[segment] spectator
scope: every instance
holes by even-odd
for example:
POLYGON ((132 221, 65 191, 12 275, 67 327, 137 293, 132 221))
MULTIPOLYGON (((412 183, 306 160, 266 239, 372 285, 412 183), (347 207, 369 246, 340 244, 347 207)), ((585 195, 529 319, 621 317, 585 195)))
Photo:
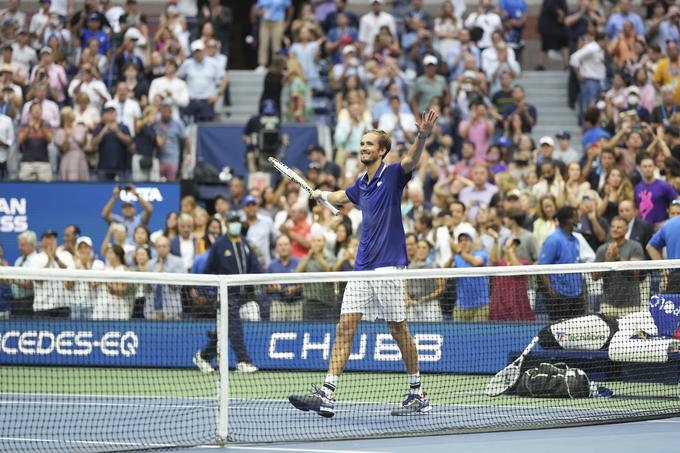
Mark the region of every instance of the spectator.
MULTIPOLYGON (((339 304, 337 303, 333 283, 307 283, 303 285, 302 293, 304 300, 304 320, 322 320, 337 319, 339 315, 339 304)), ((335 259, 326 249, 326 242, 323 235, 318 233, 311 236, 311 245, 307 254, 301 258, 295 272, 329 272, 335 263, 335 259)))
MULTIPOLYGON (((652 260, 663 260, 662 249, 666 248, 666 259, 671 260, 676 259, 680 259, 680 216, 677 216, 664 223, 662 227, 656 232, 647 245, 646 249, 652 260)), ((664 290, 665 293, 674 294, 680 293, 680 273, 675 269, 669 270, 667 285, 664 290)), ((672 203, 675 205, 677 200, 672 203)))
POLYGON ((289 51, 291 55, 296 57, 300 62, 305 77, 312 89, 319 90, 323 88, 321 82, 317 62, 319 58, 320 44, 323 38, 319 39, 315 41, 311 30, 304 26, 299 32, 297 40, 292 45, 289 51))
MULTIPOLYGON (((95 303, 92 318, 95 320, 127 320, 131 318, 132 314, 132 300, 130 292, 132 288, 128 284, 112 280, 104 284, 101 292, 95 303)), ((122 272, 127 270, 125 263, 125 253, 122 247, 116 244, 111 245, 106 253, 106 261, 105 270, 122 272)))
POLYGON ((579 231, 593 250, 597 250, 599 246, 605 242, 609 228, 608 222, 602 217, 598 216, 597 210, 600 200, 596 192, 591 190, 586 193, 582 198, 578 206, 580 227, 579 231))
POLYGON ((68 253, 75 258, 77 254, 77 239, 80 235, 80 228, 76 225, 70 225, 65 227, 63 231, 63 244, 57 247, 57 252, 64 252, 68 253))
POLYGON ((102 218, 109 224, 116 223, 123 224, 128 232, 127 241, 131 243, 134 242, 133 237, 135 229, 140 225, 148 225, 148 223, 153 211, 153 206, 137 192, 136 187, 132 185, 126 186, 114 186, 111 197, 105 205, 101 213, 102 218), (115 204, 119 198, 123 189, 129 194, 133 195, 142 206, 143 212, 138 214, 134 204, 128 201, 123 201, 121 208, 121 214, 113 214, 112 211, 115 204))
POLYGON ((291 241, 292 247, 292 255, 297 258, 302 258, 306 256, 311 246, 311 226, 307 220, 307 210, 306 206, 303 202, 299 201, 291 207, 288 215, 288 219, 280 227, 280 232, 284 235, 288 236, 291 241))
POLYGON ((100 111, 93 106, 88 95, 84 92, 80 92, 75 96, 73 109, 75 116, 75 123, 84 125, 87 129, 88 133, 91 133, 101 121, 100 111))
POLYGON ((623 218, 627 223, 626 239, 629 239, 640 243, 644 249, 654 233, 653 232, 652 227, 638 216, 638 211, 635 202, 632 200, 623 200, 619 203, 618 210, 619 217, 623 218))
POLYGON ((561 51, 564 68, 567 68, 568 58, 568 33, 564 20, 568 11, 566 0, 544 0, 542 4, 540 14, 538 20, 538 31, 541 37, 541 49, 536 70, 545 70, 545 65, 549 50, 561 51))
POLYGON ((383 0, 372 0, 370 11, 362 16, 359 23, 359 41, 364 45, 364 55, 372 55, 374 50, 374 45, 376 37, 383 26, 387 27, 392 36, 397 36, 397 31, 395 18, 390 14, 382 10, 383 0))
POLYGON ((292 21, 293 13, 293 7, 290 0, 258 0, 256 7, 256 13, 260 21, 259 27, 258 48, 258 66, 256 71, 260 73, 264 73, 268 64, 270 51, 272 57, 278 54, 281 48, 281 44, 286 26, 292 21))
POLYGON ((272 219, 268 216, 259 212, 259 206, 256 199, 248 194, 243 200, 245 216, 245 222, 248 226, 246 237, 251 245, 257 248, 263 259, 263 268, 268 267, 271 260, 271 243, 278 232, 275 231, 272 219))
POLYGON ((170 252, 174 255, 182 258, 185 271, 188 272, 192 265, 195 257, 197 253, 198 239, 193 236, 194 226, 194 219, 189 214, 183 213, 178 218, 178 235, 173 238, 170 242, 170 252))
POLYGON ((272 101, 279 117, 283 114, 281 102, 282 91, 285 84, 286 78, 284 72, 286 71, 287 63, 286 58, 280 55, 275 55, 264 79, 262 91, 259 104, 259 111, 262 112, 265 106, 265 101, 272 101))
POLYGON ((330 12, 322 22, 323 29, 327 34, 331 35, 331 30, 339 25, 341 15, 345 16, 350 26, 358 29, 359 25, 359 21, 357 15, 351 10, 347 8, 347 0, 335 0, 335 12, 330 12))
POLYGON ((130 152, 129 147, 133 141, 129 131, 125 125, 118 120, 115 103, 109 101, 104 106, 104 110, 101 123, 95 128, 93 135, 92 146, 98 150, 99 158, 97 172, 99 179, 104 180, 113 180, 126 177, 130 169, 130 152))
POLYGON ((398 96, 394 96, 389 99, 391 110, 382 114, 379 119, 378 125, 378 129, 383 130, 389 134, 395 142, 406 142, 411 143, 414 139, 414 135, 417 131, 415 124, 415 118, 411 112, 403 112, 401 106, 401 102, 398 96))
POLYGON ((537 121, 537 109, 525 100, 525 93, 524 88, 520 85, 514 85, 512 93, 512 97, 514 102, 514 106, 508 108, 505 114, 505 122, 512 121, 514 116, 518 117, 521 122, 521 132, 530 134, 537 121))
MULTIPOLYGON (((571 55, 569 62, 570 66, 576 71, 577 78, 580 82, 580 93, 579 97, 580 107, 580 117, 581 122, 587 121, 586 116, 586 112, 598 98, 603 89, 603 84, 606 78, 606 70, 605 63, 607 39, 605 33, 596 33, 594 41, 585 45, 580 49, 571 55)), ((598 123, 590 123, 594 126, 598 123)))
POLYGON ((177 180, 181 161, 183 166, 188 165, 190 144, 185 128, 184 124, 181 119, 172 117, 172 103, 167 101, 162 101, 160 108, 160 116, 155 125, 155 132, 158 138, 159 154, 159 167, 160 177, 169 182, 173 182, 177 180), (184 159, 181 158, 184 153, 184 159))
POLYGON ((678 69, 680 66, 680 53, 678 49, 678 43, 671 41, 666 44, 666 54, 667 56, 660 61, 653 75, 653 81, 657 89, 661 89, 661 87, 669 85, 674 88, 674 104, 680 104, 680 75, 678 69))
MULTIPOLYGON (((406 316, 409 321, 424 322, 442 322, 442 311, 440 306, 439 299, 444 293, 446 280, 441 278, 436 279, 418 280, 405 280, 405 292, 406 316)), ((409 262, 408 269, 433 269, 438 267, 435 261, 430 259, 432 248, 432 244, 425 239, 419 239, 416 245, 415 260, 409 262)))
POLYGON ((331 174, 336 178, 340 178, 341 169, 338 164, 327 159, 326 151, 322 146, 318 145, 312 145, 307 151, 307 155, 309 160, 319 165, 320 171, 331 174))
POLYGON ((348 110, 349 114, 347 117, 339 119, 336 127, 334 136, 337 149, 335 161, 343 165, 348 155, 359 152, 361 139, 365 133, 371 129, 371 124, 364 119, 361 103, 354 102, 349 105, 348 110))
POLYGON ((205 44, 200 40, 196 40, 191 43, 192 58, 187 59, 180 67, 177 72, 177 76, 186 80, 188 88, 189 102, 183 112, 197 122, 208 122, 213 121, 215 114, 214 106, 218 99, 224 96, 227 80, 223 77, 225 68, 220 68, 213 59, 206 58, 205 51, 205 44))
POLYGON ((100 13, 90 13, 87 17, 86 28, 80 29, 80 47, 83 48, 87 47, 91 40, 96 40, 99 44, 98 52, 103 55, 106 55, 109 51, 110 41, 107 32, 103 29, 102 14, 100 13))
MULTIPOLYGON (((232 212, 227 218, 228 223, 227 234, 219 238, 211 249, 205 269, 205 274, 222 274, 231 275, 261 273, 262 271, 253 251, 247 241, 241 234, 241 223, 238 214, 232 212)), ((248 354, 245 342, 239 310, 240 306, 249 300, 251 296, 248 292, 248 287, 236 287, 230 292, 228 301, 229 319, 228 331, 230 343, 236 356, 238 371, 248 373, 257 371, 248 354)), ((194 363, 204 372, 210 372, 214 371, 210 363, 217 355, 217 333, 213 331, 209 333, 208 344, 194 356, 194 363)))
POLYGON ((424 68, 424 74, 418 77, 415 82, 411 104, 411 108, 412 112, 423 112, 429 107, 433 99, 437 97, 442 98, 445 105, 450 102, 450 92, 445 78, 437 73, 438 61, 436 57, 432 55, 426 55, 422 60, 424 68))
POLYGON ((289 101, 287 109, 287 116, 289 122, 305 123, 310 121, 313 113, 312 96, 312 91, 310 86, 305 78, 299 61, 294 57, 289 57, 287 64, 288 70, 289 94, 289 101))
POLYGON ((612 14, 609 18, 606 25, 606 32, 610 40, 612 40, 623 31, 626 22, 630 22, 636 35, 644 37, 645 33, 644 24, 642 18, 634 12, 631 12, 631 0, 621 0, 619 3, 619 12, 612 14))
POLYGON ((481 101, 470 104, 470 116, 468 120, 463 120, 459 126, 459 132, 462 139, 471 141, 475 146, 475 152, 474 156, 475 160, 484 161, 490 142, 495 130, 494 122, 489 117, 488 112, 485 104, 481 101))
POLYGON ((137 182, 146 181, 151 181, 155 182, 160 181, 160 168, 158 156, 159 152, 159 148, 162 143, 162 139, 156 133, 155 127, 157 112, 153 106, 147 106, 144 110, 143 116, 136 120, 134 143, 135 153, 132 157, 131 168, 132 166, 132 179, 137 182))
POLYGON ((8 176, 8 168, 7 164, 9 157, 11 148, 15 141, 15 134, 14 125, 12 119, 5 114, 0 114, 0 180, 5 180, 8 176))
POLYGON ((660 88, 661 96, 661 103, 652 109, 651 116, 651 122, 654 127, 663 126, 667 129, 671 124, 671 119, 676 112, 680 112, 680 107, 676 102, 674 98, 674 91, 672 85, 665 85, 660 88))
POLYGON ((491 37, 494 32, 502 30, 502 22, 501 18, 496 12, 496 7, 491 0, 484 0, 479 2, 479 10, 470 14, 465 21, 465 27, 469 29, 477 28, 481 29, 482 34, 477 41, 477 44, 481 50, 485 49, 492 46, 492 42, 491 37))
MULTIPOLYGON (((13 280, 9 282, 12 296, 11 309, 11 315, 14 317, 24 317, 33 315, 33 300, 34 296, 33 283, 31 280, 13 280)), ((14 263, 14 267, 34 268, 38 266, 36 261, 37 257, 36 245, 37 239, 35 234, 32 230, 28 230, 18 235, 17 240, 20 254, 14 263)))
POLYGON ((129 97, 129 88, 125 82, 119 82, 116 86, 116 92, 113 101, 116 105, 116 112, 122 123, 127 127, 130 132, 130 134, 134 139, 135 133, 135 123, 137 119, 141 118, 142 112, 138 101, 129 97))
POLYGON ((22 154, 22 158, 19 173, 19 179, 24 180, 35 180, 47 182, 52 181, 52 169, 49 160, 48 149, 48 145, 52 142, 53 134, 52 130, 49 126, 43 119, 42 104, 33 102, 30 106, 30 116, 27 121, 19 130, 18 141, 22 154))
POLYGON ((52 95, 56 102, 61 104, 65 101, 66 90, 68 83, 64 67, 53 62, 53 50, 49 47, 43 47, 40 51, 40 59, 38 64, 33 67, 29 81, 30 83, 39 82, 44 82, 48 84, 52 95))
POLYGON ((156 239, 162 235, 166 237, 171 240, 178 235, 177 226, 178 218, 180 214, 175 211, 171 211, 166 217, 164 225, 164 228, 153 232, 150 236, 150 241, 154 244, 156 239))
MULTIPOLYGON (((646 301, 641 307, 640 284, 641 275, 639 270, 615 271, 592 274, 595 280, 603 279, 603 293, 608 296, 602 300, 600 311, 604 314, 619 318, 646 308, 646 301)), ((641 243, 626 238, 628 226, 628 222, 623 218, 616 216, 612 219, 609 234, 609 240, 598 248, 596 254, 596 262, 636 261, 645 259, 641 243)))
POLYGON ((540 178, 536 184, 532 187, 531 192, 538 197, 545 193, 549 193, 553 195, 557 201, 558 206, 564 205, 565 184, 555 162, 551 159, 547 159, 540 164, 540 178))
POLYGON ((557 202, 555 196, 550 193, 545 193, 540 197, 538 207, 539 218, 538 218, 533 222, 532 229, 536 241, 536 245, 539 251, 540 250, 544 242, 556 229, 555 215, 557 211, 557 202))
POLYGON ((198 272, 195 271, 196 263, 199 259, 199 255, 202 255, 205 260, 207 260, 207 254, 218 238, 224 233, 224 229, 220 220, 214 217, 209 219, 206 227, 204 236, 198 240, 197 245, 196 255, 192 266, 191 273, 203 273, 204 268, 200 268, 198 272))
MULTIPOLYGON (((56 281, 34 281, 33 285, 34 289, 34 302, 33 309, 36 317, 55 318, 70 318, 70 308, 67 298, 62 289, 62 282, 56 281)), ((74 265, 73 257, 67 252, 57 252, 57 233, 52 230, 46 230, 41 237, 41 252, 36 255, 32 262, 32 267, 36 268, 61 269, 72 269, 74 265)))
MULTIPOLYGON (((74 294, 71 297, 74 302, 70 305, 71 313, 71 319, 82 320, 88 320, 92 319, 94 307, 100 290, 99 284, 80 280, 76 282, 64 282, 66 290, 72 290, 74 294)), ((102 271, 106 268, 104 262, 96 258, 93 249, 92 239, 86 236, 80 236, 76 241, 76 252, 74 258, 74 268, 80 270, 91 270, 102 271)))
MULTIPOLYGON (((500 41, 495 46, 496 57, 485 66, 485 70, 490 86, 491 90, 496 91, 500 86, 500 80, 502 75, 507 74, 513 79, 519 76, 521 71, 519 63, 514 58, 510 58, 509 50, 511 50, 505 42, 500 41)), ((488 48, 485 52, 489 50, 488 48)))
POLYGON ((31 45, 29 41, 30 40, 29 31, 25 29, 18 29, 16 40, 12 46, 13 50, 12 55, 12 61, 20 65, 21 65, 21 70, 15 75, 13 70, 13 77, 15 76, 19 78, 18 82, 21 82, 20 78, 23 73, 24 77, 24 81, 29 73, 29 69, 38 63, 38 60, 35 49, 31 45))
POLYGON ((33 98, 30 102, 26 102, 23 107, 20 120, 22 124, 28 123, 31 106, 35 104, 40 104, 42 112, 42 120, 47 123, 50 128, 57 129, 60 125, 60 114, 58 104, 46 98, 47 94, 48 86, 45 82, 40 82, 33 85, 28 94, 27 99, 33 98))
POLYGON ((71 107, 63 107, 61 113, 61 119, 62 127, 54 132, 54 143, 63 154, 62 158, 59 164, 59 176, 62 181, 89 181, 89 169, 87 160, 84 150, 87 138, 87 130, 84 125, 75 123, 75 113, 71 107))
MULTIPOLYGON (((453 311, 453 318, 455 322, 484 322, 488 320, 489 312, 489 284, 488 277, 462 277, 457 280, 457 296, 456 305, 453 311)), ((457 237, 457 242, 451 241, 452 257, 445 267, 453 267, 460 268, 488 266, 488 257, 485 250, 475 250, 475 233, 472 231, 460 233, 457 237)))
POLYGON ((567 131, 563 131, 555 135, 557 139, 558 145, 553 154, 554 158, 566 164, 570 164, 573 162, 577 162, 581 160, 582 154, 571 147, 571 134, 567 131))
MULTIPOLYGON (((180 291, 180 287, 168 284, 152 285, 152 290, 149 295, 145 300, 144 315, 146 319, 165 320, 171 321, 179 319, 182 312, 182 305, 180 291)), ((150 260, 147 265, 147 269, 152 272, 171 273, 183 273, 187 272, 187 268, 183 259, 170 253, 171 246, 168 238, 161 236, 156 241, 156 245, 157 257, 150 260)))
POLYGON ((633 188, 629 180, 619 168, 613 168, 607 174, 604 188, 599 192, 602 198, 598 206, 598 215, 604 217, 607 221, 611 220, 614 216, 619 215, 619 207, 620 203, 626 200, 632 201, 634 195, 633 188))
POLYGON ((469 219, 475 219, 478 211, 481 207, 486 207, 490 206, 492 198, 498 193, 498 188, 494 185, 488 182, 489 176, 488 168, 482 163, 477 163, 472 168, 472 179, 473 185, 464 188, 460 191, 459 200, 466 205, 469 211, 469 219))
MULTIPOLYGON (((96 75, 93 71, 89 63, 84 63, 81 67, 81 69, 77 76, 73 78, 68 88, 68 95, 73 98, 82 92, 88 95, 92 106, 98 110, 106 103, 112 99, 104 82, 96 78, 96 75)), ((114 107, 118 110, 117 106, 114 107)))
POLYGON ((113 244, 119 246, 123 249, 126 256, 134 251, 133 240, 128 240, 128 231, 125 224, 119 223, 111 223, 103 240, 100 249, 100 255, 105 257, 111 244, 111 239, 113 239, 113 244))
POLYGON ((21 0, 8 0, 7 7, 0 10, 0 22, 4 22, 9 21, 16 23, 20 28, 25 28, 27 23, 27 17, 26 13, 21 10, 21 0))
POLYGON ((149 87, 148 96, 149 102, 153 104, 158 97, 162 101, 172 103, 172 107, 173 117, 180 118, 180 109, 189 106, 189 93, 187 83, 177 76, 177 62, 172 59, 165 62, 164 76, 153 79, 149 87))
POLYGON ((668 11, 663 20, 659 25, 658 32, 658 42, 662 52, 666 53, 667 49, 666 50, 667 43, 673 42, 677 44, 680 42, 680 33, 679 29, 680 25, 680 9, 675 5, 668 7, 668 11))
POLYGON ((449 0, 445 0, 441 5, 441 14, 434 19, 434 33, 435 39, 434 44, 435 48, 441 56, 446 57, 455 48, 461 44, 458 40, 460 31, 463 25, 459 17, 456 13, 453 3, 449 0))
MULTIPOLYGON (((303 312, 302 285, 288 284, 271 284, 267 286, 266 291, 271 301, 271 308, 270 317, 271 321, 303 321, 303 312)), ((276 239, 275 252, 277 257, 270 262, 267 269, 268 273, 294 273, 299 264, 299 260, 291 255, 291 243, 289 237, 282 235, 276 239)))
POLYGON ((640 168, 642 176, 642 180, 634 187, 635 197, 635 201, 639 208, 641 218, 650 224, 656 229, 660 227, 663 221, 667 219, 667 208, 673 200, 677 198, 678 194, 673 187, 667 182, 657 178, 655 174, 656 168, 653 158, 648 155, 644 155, 640 161, 640 168))
MULTIPOLYGON (((565 204, 574 207, 578 207, 585 195, 586 197, 590 188, 590 184, 586 181, 584 181, 582 177, 580 164, 576 161, 574 161, 566 166, 566 180, 564 183, 564 193, 562 197, 565 204)), ((600 208, 604 205, 606 205, 602 199, 597 208, 598 215, 602 215, 600 208)), ((617 180, 617 183, 622 186, 621 180, 617 180)), ((617 175, 621 176, 620 170, 617 175)), ((632 187, 630 187, 632 195, 632 187)), ((615 176, 611 179, 614 180, 615 176)))

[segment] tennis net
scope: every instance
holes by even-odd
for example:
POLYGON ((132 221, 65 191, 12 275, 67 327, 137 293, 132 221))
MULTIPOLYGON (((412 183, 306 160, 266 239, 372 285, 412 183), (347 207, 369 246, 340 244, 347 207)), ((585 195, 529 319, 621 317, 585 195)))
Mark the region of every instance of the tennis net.
POLYGON ((14 422, 0 427, 0 451, 108 451, 223 443, 337 439, 504 430, 613 422, 680 415, 678 391, 680 295, 677 277, 680 263, 667 261, 548 266, 513 266, 485 268, 386 270, 363 272, 201 276, 177 274, 86 272, 0 268, 0 281, 9 286, 32 281, 34 313, 21 313, 16 302, 0 325, 0 417, 14 422), (419 378, 406 375, 401 349, 412 358, 407 341, 400 345, 404 330, 381 321, 362 320, 354 333, 342 375, 337 381, 326 376, 332 360, 341 309, 356 311, 375 297, 381 310, 374 315, 399 318, 403 309, 418 356, 420 381, 431 411, 411 414, 418 406, 401 405, 419 378), (334 417, 318 417, 309 388, 331 389, 325 383, 337 387, 330 403, 334 417), (536 336, 536 346, 490 391, 493 376, 518 358, 536 336), (43 295, 53 302, 53 312, 42 310, 43 295), (309 412, 298 411, 290 402, 309 404, 309 412), (113 308, 127 307, 124 317, 113 308))

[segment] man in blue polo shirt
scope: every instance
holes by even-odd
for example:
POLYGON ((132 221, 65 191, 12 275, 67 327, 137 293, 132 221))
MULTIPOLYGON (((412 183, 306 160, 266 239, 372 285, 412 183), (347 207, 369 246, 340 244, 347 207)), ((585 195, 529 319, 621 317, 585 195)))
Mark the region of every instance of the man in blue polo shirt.
MULTIPOLYGON (((565 318, 570 318, 585 315, 585 308, 583 294, 583 281, 580 273, 568 273, 566 274, 558 274, 542 275, 541 277, 547 296, 545 301, 550 323, 565 318)), ((556 215, 559 225, 555 232, 546 239, 541 249, 538 261, 538 265, 555 264, 570 264, 579 262, 579 243, 577 238, 572 234, 578 221, 578 213, 576 209, 570 206, 564 206, 557 211, 556 215)))
MULTIPOLYGON (((401 217, 401 205, 402 193, 422 155, 425 142, 437 120, 438 114, 432 110, 422 115, 416 126, 419 134, 400 163, 386 165, 383 161, 391 148, 391 139, 385 131, 371 131, 363 135, 360 144, 360 159, 368 171, 359 176, 356 182, 346 190, 331 192, 313 191, 312 198, 325 200, 334 205, 343 205, 350 202, 361 208, 363 218, 358 251, 354 270, 396 269, 408 265, 405 243, 405 235, 401 217)), ((388 323, 390 331, 401 352, 409 379, 409 394, 401 405, 392 411, 392 415, 405 415, 428 412, 432 409, 421 388, 418 361, 418 352, 405 320, 404 287, 400 279, 385 281, 350 281, 345 289, 340 317, 328 372, 322 387, 307 395, 291 395, 288 400, 297 408, 304 411, 313 411, 324 417, 334 416, 334 395, 340 376, 349 357, 355 332, 363 316, 370 320, 383 319, 388 323)))
MULTIPOLYGON (((662 249, 666 247, 666 259, 680 259, 680 216, 677 216, 665 222, 663 226, 657 231, 649 242, 646 248, 649 255, 652 260, 663 260, 662 249)), ((665 293, 680 294, 680 270, 676 269, 671 269, 665 291, 665 293)), ((680 204, 680 198, 673 201, 671 206, 680 204)))

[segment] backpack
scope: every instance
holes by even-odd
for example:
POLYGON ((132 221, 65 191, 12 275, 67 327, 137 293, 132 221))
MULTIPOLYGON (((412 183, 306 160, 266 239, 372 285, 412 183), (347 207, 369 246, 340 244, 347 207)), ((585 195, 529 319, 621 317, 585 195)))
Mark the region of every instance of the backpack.
POLYGON ((542 363, 537 367, 526 370, 522 375, 516 387, 516 393, 520 396, 526 397, 559 398, 586 398, 590 396, 590 381, 586 374, 583 370, 576 368, 570 368, 564 363, 553 364, 547 363, 542 363))

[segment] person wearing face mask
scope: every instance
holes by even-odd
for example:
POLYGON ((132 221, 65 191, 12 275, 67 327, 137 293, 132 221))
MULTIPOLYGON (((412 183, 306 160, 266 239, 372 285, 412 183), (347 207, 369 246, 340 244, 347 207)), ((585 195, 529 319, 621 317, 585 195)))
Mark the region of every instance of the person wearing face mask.
MULTIPOLYGON (((227 217, 227 233, 219 238, 213 245, 208 257, 204 274, 221 274, 225 275, 263 273, 255 253, 246 239, 242 234, 242 224, 238 212, 230 212, 227 217)), ((246 348, 240 315, 240 305, 252 299, 248 287, 231 287, 228 301, 228 307, 222 307, 229 310, 229 323, 228 328, 229 340, 237 359, 237 372, 250 373, 257 371, 257 367, 253 365, 246 348)), ((209 373, 214 371, 211 361, 217 356, 217 333, 213 331, 208 333, 208 343, 202 350, 197 352, 193 359, 194 364, 204 373, 209 373)))

